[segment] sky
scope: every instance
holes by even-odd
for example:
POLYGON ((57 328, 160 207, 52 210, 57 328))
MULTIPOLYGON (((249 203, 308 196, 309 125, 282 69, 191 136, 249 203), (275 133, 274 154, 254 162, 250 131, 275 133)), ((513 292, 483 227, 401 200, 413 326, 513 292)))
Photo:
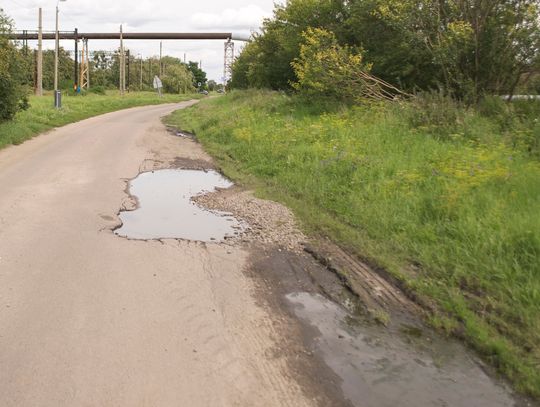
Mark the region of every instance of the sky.
MULTIPOLYGON (((253 31, 257 31, 265 17, 270 17, 275 4, 285 0, 190 0, 162 0, 158 1, 142 0, 68 0, 59 2, 60 15, 59 20, 60 31, 72 31, 76 27, 81 32, 118 32, 121 23, 125 32, 231 32, 249 36, 253 31)), ((188 60, 202 62, 202 68, 207 72, 208 78, 221 82, 223 75, 224 41, 189 41, 163 41, 163 54, 183 58, 185 52, 188 60)), ((43 31, 54 31, 56 0, 2 0, 0 6, 14 21, 16 30, 37 30, 39 6, 43 9, 43 31)), ((125 42, 125 47, 129 48, 132 55, 141 54, 145 57, 159 55, 159 41, 145 40, 131 40, 125 42)), ((118 41, 94 41, 89 42, 90 51, 101 49, 111 50, 119 48, 118 41)), ((73 51, 74 41, 62 41, 60 46, 73 51)), ((44 41, 44 48, 54 48, 54 41, 44 41)), ((236 55, 241 50, 242 42, 236 41, 235 46, 236 55)))

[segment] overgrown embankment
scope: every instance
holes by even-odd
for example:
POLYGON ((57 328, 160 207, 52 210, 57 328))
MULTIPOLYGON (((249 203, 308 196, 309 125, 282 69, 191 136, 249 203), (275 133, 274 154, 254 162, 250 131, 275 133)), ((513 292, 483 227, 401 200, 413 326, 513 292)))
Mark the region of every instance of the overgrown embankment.
POLYGON ((68 96, 63 98, 63 108, 56 110, 53 105, 53 96, 35 97, 30 97, 30 107, 26 110, 18 112, 14 119, 0 124, 0 149, 10 144, 19 144, 32 137, 47 130, 101 114, 131 107, 155 104, 177 102, 199 97, 195 95, 165 95, 159 99, 156 94, 151 92, 140 92, 127 94, 123 97, 116 92, 105 95, 99 95, 89 94, 85 96, 68 96))
POLYGON ((192 108, 174 113, 167 121, 185 130, 194 131, 209 152, 217 158, 228 176, 258 188, 261 193, 290 205, 310 233, 328 236, 359 255, 385 268, 402 280, 418 295, 437 305, 432 317, 434 325, 463 337, 524 392, 540 397, 540 167, 538 160, 539 104, 516 105, 513 110, 494 100, 484 103, 485 115, 448 105, 427 101, 415 103, 374 104, 350 108, 333 108, 325 112, 282 94, 266 92, 244 92, 206 101, 192 108))

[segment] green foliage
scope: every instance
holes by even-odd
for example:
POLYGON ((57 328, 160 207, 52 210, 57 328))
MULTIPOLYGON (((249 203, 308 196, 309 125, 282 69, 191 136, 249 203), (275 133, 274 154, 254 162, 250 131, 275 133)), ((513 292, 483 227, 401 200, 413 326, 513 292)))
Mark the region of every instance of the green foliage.
POLYGON ((303 35, 304 40, 300 49, 300 57, 291 63, 298 81, 293 84, 294 89, 306 96, 325 97, 346 102, 352 102, 364 94, 364 83, 360 80, 363 73, 369 70, 369 67, 363 64, 361 55, 352 53, 348 48, 339 45, 334 34, 323 29, 315 29, 309 28, 303 35))
POLYGON ((14 43, 1 35, 11 32, 12 22, 4 13, 0 8, 0 122, 6 121, 12 119, 17 112, 28 107, 28 102, 26 96, 27 92, 24 75, 26 65, 21 53, 14 43))
MULTIPOLYGON (((200 80, 206 81, 206 73, 199 69, 196 63, 191 63, 191 65, 184 64, 179 58, 168 56, 162 56, 161 63, 158 57, 149 57, 144 59, 140 56, 136 56, 130 53, 127 64, 130 66, 125 75, 129 75, 127 81, 130 90, 139 91, 144 90, 153 91, 153 81, 155 76, 161 76, 165 92, 174 93, 191 93, 196 80, 192 75, 195 70, 200 80)), ((93 55, 91 63, 91 87, 100 86, 106 89, 115 89, 119 87, 119 52, 110 53, 103 51, 96 51, 93 55)))
POLYGON ((493 116, 504 106, 492 100, 481 115, 437 94, 412 102, 370 104, 348 108, 337 106, 325 112, 317 111, 316 106, 278 93, 249 91, 231 93, 225 97, 201 102, 197 107, 177 112, 167 121, 195 133, 204 145, 219 161, 226 174, 241 181, 253 183, 267 196, 285 203, 293 209, 308 231, 331 238, 347 248, 387 269, 418 295, 439 306, 432 320, 436 325, 458 332, 521 390, 540 397, 540 219, 540 164, 525 147, 511 140, 517 129, 532 129, 539 115, 540 103, 513 104, 515 122, 508 127, 493 116), (411 111, 420 115, 421 106, 432 110, 411 122, 411 111), (451 112, 437 112, 442 106, 451 112))
MULTIPOLYGON (((59 49, 58 77, 59 89, 65 89, 73 92, 74 76, 74 61, 67 51, 62 46, 59 49)), ((43 50, 43 88, 49 90, 54 90, 54 50, 43 50)))
POLYGON ((218 83, 217 82, 213 80, 209 80, 207 84, 207 87, 210 92, 216 91, 219 87, 218 83))
POLYGON ((440 138, 445 138, 458 133, 463 126, 467 112, 460 104, 450 97, 438 92, 429 92, 419 94, 408 103, 403 104, 398 108, 402 109, 404 117, 406 117, 411 127, 424 131, 428 131, 440 138))
POLYGON ((436 1, 428 0, 290 0, 284 5, 276 5, 273 18, 265 21, 261 35, 248 44, 234 65, 231 86, 238 88, 257 87, 261 88, 286 89, 299 81, 290 63, 300 58, 303 35, 309 28, 320 28, 333 33, 341 46, 362 51, 365 64, 372 65, 372 74, 409 92, 439 89, 455 98, 476 103, 485 94, 513 93, 520 83, 531 76, 525 74, 539 70, 540 29, 538 17, 540 6, 540 0, 498 0, 488 1, 468 0, 464 1, 450 0, 436 1))
POLYGON ((356 0, 349 3, 348 17, 345 22, 347 34, 342 41, 351 45, 357 44, 363 48, 365 60, 372 64, 372 74, 385 80, 403 89, 410 91, 431 89, 436 87, 439 71, 424 43, 409 30, 398 24, 392 19, 386 18, 379 13, 379 9, 385 3, 378 0, 356 0))
POLYGON ((193 93, 195 89, 193 85, 194 80, 193 75, 187 68, 184 64, 179 63, 177 64, 169 64, 162 79, 164 91, 168 93, 193 93))
POLYGON ((207 80, 206 73, 200 68, 198 63, 191 61, 189 61, 187 65, 187 69, 192 73, 193 77, 193 87, 198 87, 199 82, 201 85, 201 89, 205 89, 207 80))
POLYGON ((93 86, 89 89, 89 93, 91 93, 100 95, 104 95, 106 94, 106 90, 103 86, 97 85, 99 86, 93 86))
POLYGON ((246 46, 234 64, 231 87, 243 88, 252 87, 279 89, 288 89, 297 79, 290 63, 300 56, 300 45, 302 41, 302 33, 310 27, 315 28, 323 28, 336 34, 342 31, 345 10, 344 1, 338 0, 293 0, 284 5, 275 5, 274 18, 265 20, 262 30, 262 35, 256 36, 253 41, 246 46))

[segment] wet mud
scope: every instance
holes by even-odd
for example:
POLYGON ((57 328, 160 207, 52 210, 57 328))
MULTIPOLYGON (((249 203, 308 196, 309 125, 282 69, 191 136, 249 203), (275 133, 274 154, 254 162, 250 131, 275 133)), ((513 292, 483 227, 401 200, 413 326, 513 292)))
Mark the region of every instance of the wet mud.
MULTIPOLYGON (((447 406, 466 407, 533 406, 532 402, 519 397, 469 350, 459 341, 441 336, 412 317, 390 314, 385 317, 392 320, 385 326, 378 317, 367 311, 362 299, 343 283, 339 276, 304 254, 268 249, 264 253, 254 254, 251 275, 258 283, 265 305, 281 311, 292 321, 300 322, 301 330, 297 335, 310 357, 300 369, 300 358, 291 362, 299 370, 309 370, 318 376, 318 386, 335 397, 340 392, 341 401, 333 405, 348 405, 368 407, 405 406, 447 406)), ((308 381, 306 388, 314 384, 308 381)))
POLYGON ((313 341, 314 348, 320 351, 325 362, 342 380, 341 385, 344 395, 356 405, 365 407, 420 406, 455 406, 498 407, 517 405, 507 390, 494 382, 464 349, 458 343, 440 338, 418 336, 418 330, 404 327, 402 335, 392 335, 381 325, 361 323, 340 306, 319 294, 299 292, 287 294, 287 300, 293 305, 295 314, 306 323, 316 328, 318 332, 313 341))

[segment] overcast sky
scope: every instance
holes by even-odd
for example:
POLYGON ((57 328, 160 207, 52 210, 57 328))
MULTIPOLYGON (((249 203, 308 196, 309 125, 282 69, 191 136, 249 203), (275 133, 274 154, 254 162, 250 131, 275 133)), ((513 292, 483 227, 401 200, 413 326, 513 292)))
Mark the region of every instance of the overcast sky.
MULTIPOLYGON (((124 32, 230 32, 248 35, 259 28, 264 17, 271 17, 275 2, 281 2, 285 0, 162 0, 158 1, 142 0, 68 0, 60 3, 60 30, 72 30, 76 27, 82 32, 118 32, 120 23, 124 25, 124 32)), ((208 74, 209 79, 220 81, 223 75, 223 41, 163 41, 163 54, 182 58, 185 52, 188 60, 202 61, 203 68, 208 74)), ((16 29, 37 30, 38 8, 43 7, 44 30, 54 30, 54 19, 56 0, 2 0, 1 8, 15 21, 16 29)), ((141 40, 126 41, 126 45, 134 55, 140 53, 144 56, 159 55, 159 41, 141 40)), ((94 41, 89 43, 90 50, 105 49, 111 50, 118 47, 118 41, 94 41)), ((69 50, 73 50, 73 41, 64 41, 61 45, 69 50)), ((45 47, 54 48, 54 41, 45 41, 45 47)), ((241 42, 236 42, 237 53, 241 46, 241 42)))

